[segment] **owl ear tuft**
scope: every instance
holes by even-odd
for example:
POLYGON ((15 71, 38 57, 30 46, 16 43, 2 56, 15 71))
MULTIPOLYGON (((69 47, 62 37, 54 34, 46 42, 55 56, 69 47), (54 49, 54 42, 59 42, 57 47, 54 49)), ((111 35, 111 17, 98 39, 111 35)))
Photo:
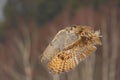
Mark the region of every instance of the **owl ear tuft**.
POLYGON ((96 31, 95 32, 95 33, 98 37, 102 37, 102 35, 100 35, 100 30, 96 31))

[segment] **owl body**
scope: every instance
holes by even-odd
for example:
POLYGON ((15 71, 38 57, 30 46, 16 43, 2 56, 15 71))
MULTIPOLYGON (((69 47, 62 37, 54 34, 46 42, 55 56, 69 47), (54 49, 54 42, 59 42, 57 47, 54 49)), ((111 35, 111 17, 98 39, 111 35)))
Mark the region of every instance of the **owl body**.
MULTIPOLYGON (((87 26, 75 26, 71 27, 67 27, 66 29, 64 29, 57 33, 57 34, 51 43, 51 48, 49 44, 50 49, 49 47, 49 49, 53 50, 50 55, 50 51, 49 54, 46 52, 45 53, 43 59, 48 59, 47 66, 49 71, 53 73, 58 74, 63 72, 67 72, 74 69, 79 63, 81 61, 85 59, 92 53, 97 49, 96 46, 97 45, 101 45, 101 42, 99 36, 100 38, 100 35, 98 31, 94 31, 91 27, 87 26), (49 60, 48 58, 49 56, 49 60)), ((46 51, 48 51, 47 49, 46 51)))

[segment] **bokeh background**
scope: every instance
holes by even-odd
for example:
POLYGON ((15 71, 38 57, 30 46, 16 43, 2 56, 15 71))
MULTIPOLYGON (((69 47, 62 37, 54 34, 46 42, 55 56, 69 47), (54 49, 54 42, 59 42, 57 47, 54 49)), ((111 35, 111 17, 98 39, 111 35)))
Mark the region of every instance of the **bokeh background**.
POLYGON ((100 30, 103 37, 101 38, 103 45, 98 47, 97 51, 89 57, 84 61, 79 64, 76 69, 67 73, 60 75, 60 78, 56 78, 56 80, 120 80, 120 25, 120 0, 0 0, 0 80, 53 80, 52 76, 48 72, 41 63, 39 57, 45 49, 49 43, 58 31, 66 27, 73 25, 86 25, 94 27, 96 30, 100 30))

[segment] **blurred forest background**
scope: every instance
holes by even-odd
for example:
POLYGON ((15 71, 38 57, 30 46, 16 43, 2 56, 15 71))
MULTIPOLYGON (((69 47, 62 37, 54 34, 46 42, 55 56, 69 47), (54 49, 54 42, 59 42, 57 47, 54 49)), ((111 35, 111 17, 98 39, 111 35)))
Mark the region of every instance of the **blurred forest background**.
POLYGON ((0 80, 52 80, 52 77, 40 62, 38 56, 40 56, 49 43, 58 31, 68 26, 75 25, 86 25, 94 27, 96 29, 100 29, 101 32, 103 36, 102 41, 103 45, 98 47, 98 48, 95 54, 93 54, 84 61, 80 63, 78 67, 74 70, 67 73, 61 75, 59 80, 120 80, 120 41, 119 43, 120 38, 119 33, 120 35, 120 0, 0 0, 0 11, 2 8, 2 12, 0 12, 0 80))

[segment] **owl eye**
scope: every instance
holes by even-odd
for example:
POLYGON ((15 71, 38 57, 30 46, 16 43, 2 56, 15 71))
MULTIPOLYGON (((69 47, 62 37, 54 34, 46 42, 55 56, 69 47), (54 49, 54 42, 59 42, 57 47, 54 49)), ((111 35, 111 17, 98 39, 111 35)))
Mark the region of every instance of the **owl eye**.
POLYGON ((78 27, 74 25, 73 27, 75 28, 78 27))
POLYGON ((62 60, 66 59, 65 58, 65 57, 59 54, 58 57, 59 58, 62 60))
POLYGON ((84 31, 80 30, 79 33, 80 34, 84 31))

